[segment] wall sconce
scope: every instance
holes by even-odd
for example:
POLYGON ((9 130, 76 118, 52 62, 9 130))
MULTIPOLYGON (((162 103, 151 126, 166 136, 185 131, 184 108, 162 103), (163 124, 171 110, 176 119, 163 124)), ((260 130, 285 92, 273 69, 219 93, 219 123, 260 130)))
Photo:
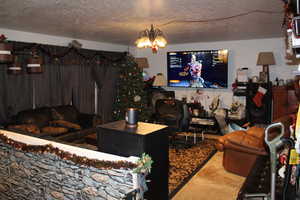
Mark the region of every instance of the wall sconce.
POLYGON ((32 51, 32 57, 28 59, 28 63, 26 69, 27 67, 27 72, 30 73, 34 74, 38 73, 42 73, 43 72, 43 68, 42 66, 43 62, 42 58, 38 55, 36 48, 33 48, 32 51))
POLYGON ((14 60, 12 61, 14 61, 8 68, 8 69, 7 73, 11 75, 17 75, 22 74, 22 69, 21 64, 18 60, 18 57, 16 56, 14 56, 14 60))
POLYGON ((7 63, 11 63, 13 61, 13 57, 11 53, 12 49, 12 45, 8 43, 5 42, 6 38, 2 33, 0 36, 0 63, 6 64, 7 63))
MULTIPOLYGON (((12 45, 6 42, 6 38, 2 33, 0 36, 0 64, 12 64, 8 66, 7 73, 13 75, 22 74, 22 69, 21 64, 18 60, 18 59, 17 55, 22 54, 29 54, 26 52, 21 52, 23 53, 18 52, 14 52, 14 56, 12 53, 12 49, 13 51, 12 45)), ((42 63, 43 65, 43 59, 38 55, 37 48, 33 47, 30 54, 31 56, 28 60, 27 66, 26 68, 28 73, 41 73, 43 72, 43 68, 42 63)))

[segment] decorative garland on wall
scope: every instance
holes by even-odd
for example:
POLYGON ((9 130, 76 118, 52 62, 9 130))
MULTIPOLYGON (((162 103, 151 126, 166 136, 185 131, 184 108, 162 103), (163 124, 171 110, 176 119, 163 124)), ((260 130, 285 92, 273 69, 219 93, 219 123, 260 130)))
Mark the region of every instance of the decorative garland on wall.
POLYGON ((49 153, 54 154, 64 160, 68 160, 74 162, 74 163, 96 168, 101 169, 119 169, 123 168, 128 169, 133 169, 137 167, 137 164, 125 161, 107 161, 101 160, 91 159, 73 154, 59 149, 59 148, 54 147, 50 144, 44 145, 28 145, 24 143, 13 140, 0 133, 0 140, 5 144, 9 145, 17 150, 26 152, 42 154, 49 153))
MULTIPOLYGON (((86 61, 90 61, 98 59, 101 59, 105 61, 112 62, 119 62, 123 60, 125 56, 129 53, 125 52, 121 53, 121 56, 117 58, 111 58, 110 56, 106 56, 103 54, 104 52, 100 53, 101 52, 96 52, 89 56, 82 54, 79 49, 72 47, 60 47, 62 48, 66 48, 68 49, 59 54, 53 54, 43 46, 54 46, 52 45, 48 45, 33 43, 29 43, 29 44, 19 48, 13 47, 13 52, 18 55, 27 54, 23 51, 27 50, 31 50, 34 49, 46 55, 50 58, 55 60, 56 59, 60 59, 70 54, 70 53, 74 53, 79 56, 86 61)), ((15 41, 7 41, 10 43, 17 42, 15 41)), ((115 52, 106 52, 107 53, 117 53, 115 52)), ((90 50, 93 51, 98 51, 96 50, 90 50)), ((91 49, 87 49, 85 50, 89 50, 91 49)), ((116 52, 119 53, 121 52, 116 52)))

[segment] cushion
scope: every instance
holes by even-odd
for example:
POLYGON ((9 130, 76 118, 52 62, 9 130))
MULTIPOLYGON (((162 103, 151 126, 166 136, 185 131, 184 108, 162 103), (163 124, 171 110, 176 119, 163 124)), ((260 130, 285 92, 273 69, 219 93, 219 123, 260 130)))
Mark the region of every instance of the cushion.
POLYGON ((53 126, 64 127, 68 129, 72 129, 79 130, 81 129, 81 126, 77 124, 63 120, 54 120, 56 121, 52 121, 48 123, 53 126))
POLYGON ((51 109, 52 117, 55 121, 56 120, 64 120, 64 119, 63 115, 58 112, 53 108, 51 109))
POLYGON ((153 109, 153 112, 155 112, 155 108, 157 100, 159 99, 163 99, 174 98, 175 96, 175 95, 174 91, 164 91, 158 90, 156 91, 152 91, 152 94, 150 96, 150 101, 152 105, 151 105, 153 109))
POLYGON ((41 129, 42 134, 43 133, 56 134, 60 134, 68 132, 68 129, 63 127, 55 127, 47 126, 41 129))
POLYGON ((39 134, 40 133, 40 129, 38 128, 39 127, 33 124, 22 124, 20 125, 12 125, 8 126, 8 129, 15 129, 20 130, 31 133, 35 134, 39 134))
POLYGON ((246 152, 247 149, 252 149, 258 151, 264 151, 264 140, 258 138, 250 135, 244 134, 240 135, 236 135, 227 139, 228 141, 229 142, 240 146, 244 148, 246 152))
POLYGON ((34 124, 41 128, 47 125, 48 125, 49 121, 53 120, 52 119, 51 110, 48 108, 38 108, 38 109, 22 111, 18 113, 16 123, 19 124, 34 124))
POLYGON ((102 121, 100 116, 96 115, 94 116, 93 117, 92 122, 92 126, 95 127, 102 124, 102 121))
POLYGON ((226 136, 219 137, 218 140, 219 143, 224 144, 226 140, 230 137, 236 137, 234 136, 239 137, 240 137, 241 134, 242 136, 246 134, 246 131, 238 130, 239 131, 235 131, 225 135, 226 136))
POLYGON ((265 130, 264 128, 254 126, 252 127, 247 130, 247 134, 260 139, 264 140, 265 130))
POLYGON ((79 113, 79 112, 74 106, 70 105, 65 105, 61 106, 57 106, 53 108, 57 112, 56 114, 58 115, 54 115, 55 118, 52 119, 56 120, 64 120, 70 122, 76 123, 78 121, 79 113))

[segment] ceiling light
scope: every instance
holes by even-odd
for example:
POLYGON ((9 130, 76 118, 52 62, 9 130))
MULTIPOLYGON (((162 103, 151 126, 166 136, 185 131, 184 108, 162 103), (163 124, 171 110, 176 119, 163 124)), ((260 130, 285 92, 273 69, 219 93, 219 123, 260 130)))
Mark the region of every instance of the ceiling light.
POLYGON ((152 48, 152 52, 155 53, 157 53, 158 48, 163 48, 166 46, 167 42, 164 36, 162 31, 160 29, 156 28, 155 30, 152 24, 150 30, 149 29, 143 30, 145 31, 140 32, 139 37, 135 42, 137 47, 140 48, 152 48))

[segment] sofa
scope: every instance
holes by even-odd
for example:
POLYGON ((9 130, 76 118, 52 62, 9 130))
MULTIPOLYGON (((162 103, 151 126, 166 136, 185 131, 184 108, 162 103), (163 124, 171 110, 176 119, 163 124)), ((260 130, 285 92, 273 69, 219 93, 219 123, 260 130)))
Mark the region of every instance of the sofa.
MULTIPOLYGON (((265 143, 264 139, 265 133, 265 128, 261 127, 254 126, 244 131, 234 131, 223 136, 219 138, 217 143, 216 148, 220 151, 224 152, 223 157, 223 166, 226 171, 242 176, 247 177, 256 160, 260 156, 268 156, 268 148, 265 143)), ((273 122, 281 122, 285 128, 284 133, 284 137, 290 137, 290 131, 289 127, 293 121, 293 115, 287 115, 276 120, 273 122)), ((270 134, 278 134, 279 130, 275 129, 270 134)))
POLYGON ((45 107, 34 109, 25 110, 18 113, 10 119, 10 123, 6 127, 6 129, 31 135, 39 137, 55 137, 59 136, 73 132, 79 132, 89 130, 95 132, 95 127, 102 123, 101 117, 97 115, 91 114, 80 113, 74 106, 70 105, 60 105, 62 106, 45 107))

